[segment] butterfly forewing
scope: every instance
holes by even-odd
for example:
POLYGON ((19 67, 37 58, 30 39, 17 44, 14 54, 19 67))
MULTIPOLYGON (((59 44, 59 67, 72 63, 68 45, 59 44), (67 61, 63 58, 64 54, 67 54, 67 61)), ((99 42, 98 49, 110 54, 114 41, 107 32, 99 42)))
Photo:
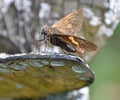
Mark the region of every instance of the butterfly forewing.
POLYGON ((52 28, 56 28, 57 29, 64 34, 76 36, 76 33, 79 33, 81 29, 83 22, 84 18, 83 14, 83 10, 81 9, 77 9, 79 10, 74 11, 63 18, 51 26, 52 28))

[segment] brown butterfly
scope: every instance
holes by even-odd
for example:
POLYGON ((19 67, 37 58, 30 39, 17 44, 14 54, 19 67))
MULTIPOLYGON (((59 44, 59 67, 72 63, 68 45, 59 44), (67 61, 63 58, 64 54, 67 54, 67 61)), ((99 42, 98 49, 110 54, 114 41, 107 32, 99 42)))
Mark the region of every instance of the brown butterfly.
MULTIPOLYGON (((92 43, 77 36, 76 37, 76 33, 79 33, 80 31, 84 20, 83 11, 82 9, 78 9, 78 10, 72 12, 54 24, 51 27, 45 26, 41 29, 41 34, 44 35, 44 39, 42 40, 47 40, 50 41, 51 44, 61 47, 62 49, 67 51, 69 52, 82 54, 86 52, 87 51, 93 51, 97 49, 96 45, 92 43)), ((41 41, 41 40, 37 40, 40 41, 41 41)))

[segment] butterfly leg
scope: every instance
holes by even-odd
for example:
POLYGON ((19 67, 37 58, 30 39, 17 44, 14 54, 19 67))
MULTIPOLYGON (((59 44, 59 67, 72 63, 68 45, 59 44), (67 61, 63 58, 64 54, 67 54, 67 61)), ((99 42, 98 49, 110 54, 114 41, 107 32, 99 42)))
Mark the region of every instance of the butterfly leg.
POLYGON ((47 54, 49 50, 49 37, 48 40, 46 38, 45 43, 46 41, 45 46, 44 52, 47 54))
POLYGON ((71 55, 73 54, 61 48, 62 52, 65 54, 71 55))
POLYGON ((46 48, 47 46, 46 53, 48 53, 51 46, 50 39, 50 37, 48 37, 46 45, 47 44, 46 48))
POLYGON ((44 45, 46 41, 46 37, 44 35, 43 39, 37 40, 36 40, 35 44, 36 48, 36 52, 39 53, 40 51, 40 47, 43 43, 44 45), (43 41, 43 42, 42 43, 42 41, 43 41))

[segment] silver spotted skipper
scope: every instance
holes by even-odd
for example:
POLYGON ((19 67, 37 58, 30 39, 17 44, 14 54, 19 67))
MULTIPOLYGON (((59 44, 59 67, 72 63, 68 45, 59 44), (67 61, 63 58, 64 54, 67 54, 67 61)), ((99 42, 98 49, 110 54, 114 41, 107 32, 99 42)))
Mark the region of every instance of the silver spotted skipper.
POLYGON ((94 44, 77 36, 76 37, 76 33, 79 33, 81 29, 84 19, 83 11, 82 9, 78 9, 78 10, 72 12, 54 24, 50 27, 46 26, 43 26, 41 30, 41 34, 44 35, 44 39, 40 40, 37 41, 47 40, 50 41, 51 44, 58 46, 64 50, 66 50, 68 52, 76 53, 81 54, 85 53, 87 51, 92 51, 96 50, 97 46, 94 44))

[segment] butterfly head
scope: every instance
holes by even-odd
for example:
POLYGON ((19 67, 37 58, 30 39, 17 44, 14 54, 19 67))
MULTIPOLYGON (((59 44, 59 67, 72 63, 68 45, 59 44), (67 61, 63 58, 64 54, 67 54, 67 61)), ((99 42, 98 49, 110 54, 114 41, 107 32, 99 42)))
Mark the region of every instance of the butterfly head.
POLYGON ((41 32, 39 32, 43 35, 48 35, 49 31, 49 26, 45 25, 41 28, 41 32))

